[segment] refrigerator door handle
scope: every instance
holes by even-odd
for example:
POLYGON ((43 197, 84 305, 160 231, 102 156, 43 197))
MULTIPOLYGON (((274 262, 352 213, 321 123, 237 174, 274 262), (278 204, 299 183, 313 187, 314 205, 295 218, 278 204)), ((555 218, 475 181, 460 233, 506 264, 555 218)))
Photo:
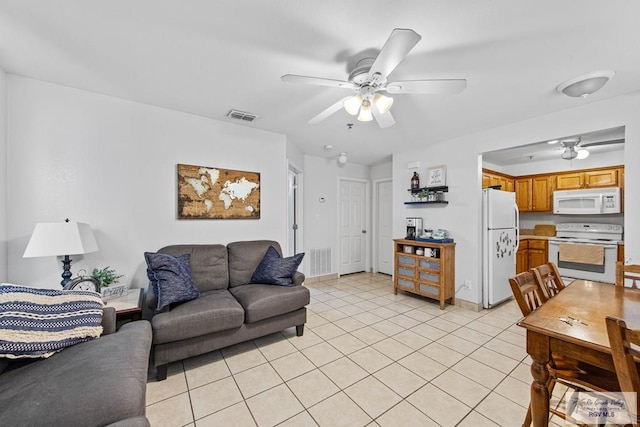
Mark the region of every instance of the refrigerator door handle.
MULTIPOLYGON (((515 251, 516 255, 519 249, 519 236, 520 232, 519 230, 520 226, 519 211, 517 204, 514 204, 515 222, 515 235, 516 233, 515 239, 516 243, 514 251, 515 251)), ((517 264, 517 256, 518 255, 514 256, 514 264, 518 265, 517 264)))

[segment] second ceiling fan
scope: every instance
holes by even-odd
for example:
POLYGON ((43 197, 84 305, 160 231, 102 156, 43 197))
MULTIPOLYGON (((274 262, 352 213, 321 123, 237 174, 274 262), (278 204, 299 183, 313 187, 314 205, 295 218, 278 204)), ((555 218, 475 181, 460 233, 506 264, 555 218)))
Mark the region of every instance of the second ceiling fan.
POLYGON ((408 54, 411 50, 420 40, 421 36, 412 30, 395 28, 392 32, 379 54, 374 58, 365 58, 359 61, 356 66, 350 73, 347 81, 289 74, 281 76, 281 81, 286 82, 308 84, 342 88, 352 90, 355 94, 341 99, 311 119, 308 123, 317 124, 343 108, 351 115, 357 115, 358 121, 371 121, 374 117, 381 128, 392 126, 395 122, 390 110, 394 98, 383 94, 457 94, 466 88, 466 79, 426 79, 422 80, 386 81, 389 75, 408 54))

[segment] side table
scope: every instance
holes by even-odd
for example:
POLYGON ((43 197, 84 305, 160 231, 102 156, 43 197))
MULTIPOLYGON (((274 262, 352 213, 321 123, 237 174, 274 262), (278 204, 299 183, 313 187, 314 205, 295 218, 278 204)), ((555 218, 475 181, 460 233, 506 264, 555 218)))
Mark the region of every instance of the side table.
POLYGON ((125 320, 135 321, 140 320, 142 312, 143 296, 143 291, 142 287, 137 289, 129 289, 127 295, 105 301, 105 305, 113 307, 116 309, 116 321, 119 322, 125 320))

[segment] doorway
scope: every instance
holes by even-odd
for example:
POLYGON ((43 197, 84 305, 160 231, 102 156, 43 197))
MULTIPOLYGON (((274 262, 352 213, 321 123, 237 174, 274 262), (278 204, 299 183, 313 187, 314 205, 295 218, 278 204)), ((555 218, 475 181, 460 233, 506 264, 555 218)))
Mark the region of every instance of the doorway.
POLYGON ((386 274, 392 275, 393 271, 393 256, 392 207, 392 180, 388 180, 375 181, 375 213, 376 217, 375 222, 375 234, 374 238, 375 244, 375 251, 374 255, 375 263, 374 271, 386 274))
POLYGON ((300 223, 301 213, 301 204, 302 196, 301 192, 302 184, 301 186, 302 174, 294 167, 289 164, 288 175, 287 229, 287 254, 291 256, 301 251, 302 245, 302 240, 300 223))
POLYGON ((367 195, 368 185, 367 181, 339 179, 339 201, 338 205, 339 211, 339 269, 338 274, 341 275, 365 271, 366 267, 367 223, 367 195))

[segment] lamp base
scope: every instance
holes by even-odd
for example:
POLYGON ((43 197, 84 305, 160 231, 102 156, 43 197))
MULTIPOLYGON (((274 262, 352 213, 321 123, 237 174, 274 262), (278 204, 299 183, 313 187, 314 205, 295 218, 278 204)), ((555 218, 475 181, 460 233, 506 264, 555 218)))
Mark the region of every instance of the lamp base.
POLYGON ((67 283, 71 281, 72 274, 70 270, 71 260, 69 257, 69 255, 65 255, 63 259, 62 258, 63 270, 62 276, 63 280, 60 282, 63 288, 67 285, 67 283))

